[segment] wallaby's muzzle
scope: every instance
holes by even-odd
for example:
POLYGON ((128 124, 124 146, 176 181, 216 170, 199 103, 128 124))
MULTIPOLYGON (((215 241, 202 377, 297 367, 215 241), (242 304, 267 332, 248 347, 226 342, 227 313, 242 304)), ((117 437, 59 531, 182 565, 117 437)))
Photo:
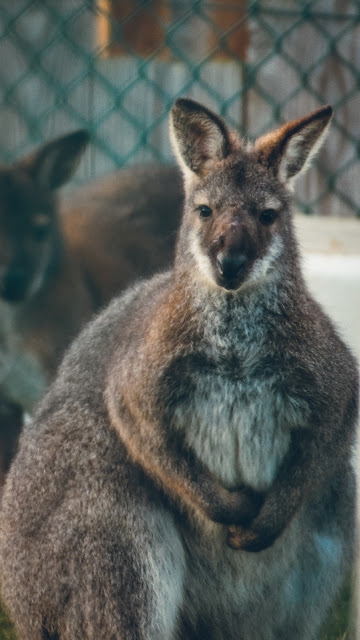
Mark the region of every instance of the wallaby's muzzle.
POLYGON ((241 278, 241 274, 245 271, 247 260, 245 255, 237 253, 223 253, 222 251, 217 255, 216 262, 219 271, 224 281, 229 286, 225 286, 225 288, 234 288, 234 286, 241 278))
POLYGON ((236 217, 226 223, 221 225, 221 230, 217 232, 216 237, 212 245, 212 261, 217 284, 229 290, 235 290, 239 288, 244 281, 254 258, 255 249, 253 245, 247 225, 236 217))

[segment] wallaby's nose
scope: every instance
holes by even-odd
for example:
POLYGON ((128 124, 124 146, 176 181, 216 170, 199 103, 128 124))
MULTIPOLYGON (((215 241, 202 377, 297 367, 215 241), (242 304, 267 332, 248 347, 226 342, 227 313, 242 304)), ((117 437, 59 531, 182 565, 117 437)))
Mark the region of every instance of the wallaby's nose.
POLYGON ((228 281, 231 281, 237 278, 244 267, 246 262, 246 256, 242 254, 235 253, 233 252, 224 254, 222 251, 217 256, 216 262, 219 270, 224 279, 228 281))
POLYGON ((21 268, 11 268, 6 271, 3 276, 0 285, 0 294, 2 298, 9 302, 18 302, 24 299, 27 290, 28 278, 26 272, 21 268))

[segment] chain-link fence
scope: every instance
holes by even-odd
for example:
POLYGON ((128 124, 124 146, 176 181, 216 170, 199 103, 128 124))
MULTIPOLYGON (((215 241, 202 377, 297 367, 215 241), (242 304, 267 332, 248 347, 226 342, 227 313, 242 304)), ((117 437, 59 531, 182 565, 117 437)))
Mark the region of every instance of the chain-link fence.
POLYGON ((249 139, 290 118, 296 118, 324 103, 332 102, 335 112, 331 134, 317 161, 318 170, 309 172, 298 186, 299 206, 304 212, 347 216, 360 215, 359 151, 360 114, 360 8, 358 0, 103 0, 0 0, 0 157, 5 163, 14 160, 38 143, 78 127, 91 129, 92 145, 84 159, 78 175, 83 180, 120 166, 147 161, 171 161, 167 127, 168 110, 177 95, 193 97, 215 110, 249 139))

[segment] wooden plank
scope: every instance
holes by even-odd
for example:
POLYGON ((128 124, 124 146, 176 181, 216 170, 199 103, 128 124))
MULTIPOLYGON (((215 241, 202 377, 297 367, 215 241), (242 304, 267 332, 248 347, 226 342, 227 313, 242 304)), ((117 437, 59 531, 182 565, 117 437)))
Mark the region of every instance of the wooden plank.
POLYGON ((169 22, 169 6, 158 0, 150 0, 146 5, 141 5, 135 0, 101 0, 101 15, 99 28, 102 38, 108 37, 104 50, 108 56, 119 56, 133 54, 143 57, 147 57, 156 53, 162 57, 168 57, 169 53, 165 43, 165 33, 162 23, 169 22), (102 24, 107 20, 107 26, 102 24))
POLYGON ((239 0, 235 3, 230 4, 228 0, 217 0, 215 7, 213 2, 209 2, 205 0, 203 4, 203 12, 215 26, 215 29, 211 31, 209 42, 209 50, 215 50, 214 59, 219 60, 245 60, 247 56, 247 52, 249 41, 249 33, 247 19, 247 0, 239 0))
POLYGON ((98 49, 101 55, 110 55, 109 47, 111 42, 111 25, 109 17, 111 14, 111 0, 97 0, 97 4, 96 33, 96 41, 98 49))
POLYGON ((246 16, 247 4, 246 0, 240 0, 235 4, 229 5, 229 0, 217 0, 216 4, 208 0, 197 6, 190 0, 184 0, 180 3, 165 2, 161 0, 150 0, 146 5, 139 5, 138 0, 99 0, 98 33, 98 41, 103 54, 109 56, 117 56, 128 55, 132 53, 145 58, 152 55, 165 59, 181 57, 181 50, 197 59, 199 54, 194 53, 201 50, 201 55, 205 57, 211 54, 214 60, 245 59, 249 36, 247 28, 246 16), (168 32, 173 29, 169 47, 166 40, 165 24, 168 32), (176 45, 174 49, 171 48, 171 41, 176 45))

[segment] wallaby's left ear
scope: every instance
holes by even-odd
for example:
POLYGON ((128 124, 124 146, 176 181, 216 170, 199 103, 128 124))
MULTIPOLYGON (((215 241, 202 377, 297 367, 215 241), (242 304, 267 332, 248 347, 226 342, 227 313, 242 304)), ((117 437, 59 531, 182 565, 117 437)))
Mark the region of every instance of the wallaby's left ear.
POLYGON ((79 130, 69 134, 58 138, 42 146, 34 152, 17 162, 16 165, 26 171, 36 183, 42 188, 53 190, 58 188, 69 180, 75 171, 82 155, 89 141, 89 133, 85 130, 79 130))
POLYGON ((319 109, 304 117, 286 124, 280 128, 263 136, 256 141, 255 148, 258 152, 260 162, 276 173, 281 181, 291 186, 295 179, 308 165, 311 159, 317 152, 325 138, 332 115, 332 107, 328 105, 319 109))
POLYGON ((216 162, 226 157, 230 150, 229 132, 222 119, 202 105, 190 99, 177 99, 170 113, 170 136, 173 148, 185 176, 193 174, 200 176, 205 175, 209 168, 216 162))

